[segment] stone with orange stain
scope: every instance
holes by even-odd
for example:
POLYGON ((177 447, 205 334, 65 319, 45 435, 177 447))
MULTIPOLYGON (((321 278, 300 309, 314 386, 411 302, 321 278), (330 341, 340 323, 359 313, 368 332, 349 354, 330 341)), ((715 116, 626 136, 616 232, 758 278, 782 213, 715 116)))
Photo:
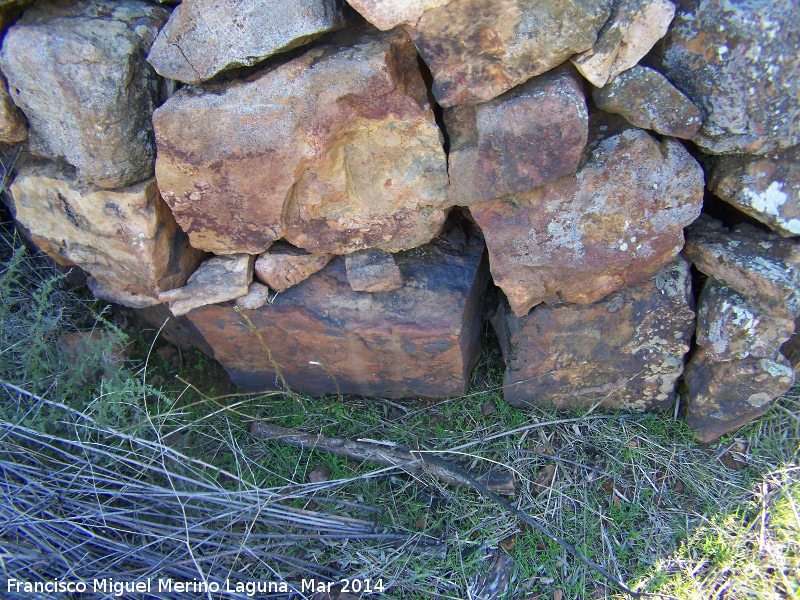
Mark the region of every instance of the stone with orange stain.
POLYGON ((282 238, 311 252, 344 254, 373 246, 392 252, 419 246, 436 236, 445 219, 448 181, 442 135, 435 122, 412 42, 401 30, 386 33, 350 30, 290 61, 240 81, 183 88, 155 112, 153 120, 158 146, 156 176, 164 197, 195 246, 219 254, 260 254, 275 240, 282 238))
POLYGON ((576 173, 520 195, 511 195, 470 206, 471 212, 486 238, 494 281, 504 291, 515 314, 522 316, 538 303, 569 302, 585 304, 597 301, 612 292, 647 279, 673 260, 684 246, 683 229, 700 215, 703 196, 703 173, 700 166, 679 142, 669 139, 659 142, 642 130, 628 129, 605 138, 613 129, 600 130, 606 125, 599 125, 576 173))
POLYGON ((573 55, 591 48, 610 14, 612 0, 453 0, 445 5, 425 10, 414 26, 406 26, 433 76, 433 93, 438 103, 444 107, 488 101, 531 78, 557 66, 573 55))

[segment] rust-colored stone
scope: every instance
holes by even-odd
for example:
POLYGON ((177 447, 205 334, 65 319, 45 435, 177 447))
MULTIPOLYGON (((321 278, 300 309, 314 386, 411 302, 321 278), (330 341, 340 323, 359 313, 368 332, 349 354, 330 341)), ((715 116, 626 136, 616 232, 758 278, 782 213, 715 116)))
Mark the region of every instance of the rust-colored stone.
MULTIPOLYGON (((478 305, 488 276, 481 237, 471 237, 464 252, 457 253, 441 240, 395 255, 407 285, 395 291, 380 293, 354 292, 348 284, 343 257, 337 257, 323 270, 278 295, 271 304, 244 313, 258 332, 289 386, 295 391, 318 395, 337 392, 397 398, 413 396, 438 397, 461 395, 467 391, 470 372, 478 357, 481 319, 478 305)), ((187 315, 203 334, 235 384, 246 389, 261 390, 280 386, 274 367, 256 334, 229 303, 199 307, 187 315)))
POLYGON ((714 361, 702 348, 690 361, 685 372, 685 381, 689 390, 686 423, 700 442, 711 443, 723 435, 733 431, 767 412, 773 400, 790 389, 794 382, 794 372, 788 360, 779 353, 774 359, 753 357, 727 362, 714 361))
POLYGON ((343 254, 375 246, 391 252, 418 246, 435 237, 444 222, 448 181, 441 135, 429 105, 413 42, 401 31, 381 33, 343 32, 330 42, 281 65, 243 80, 218 85, 206 84, 180 90, 154 113, 153 121, 158 145, 157 178, 163 196, 195 246, 219 254, 245 253, 259 254, 280 237, 311 252, 343 254))
POLYGON ((684 254, 703 272, 718 279, 769 314, 777 317, 794 318, 800 316, 800 244, 792 240, 785 239, 747 224, 738 225, 732 230, 728 230, 718 221, 704 215, 687 230, 687 239, 684 254))
POLYGON ((281 292, 304 280, 324 267, 334 256, 330 254, 312 254, 283 242, 276 242, 264 253, 259 256, 255 263, 255 274, 258 279, 276 292, 281 292))
POLYGON ((539 306, 524 317, 515 317, 503 301, 493 321, 500 340, 507 369, 504 376, 504 398, 514 406, 542 405, 562 408, 590 408, 597 405, 605 409, 648 410, 670 407, 674 402, 676 381, 683 372, 683 357, 688 351, 695 324, 689 263, 679 257, 654 276, 637 285, 619 290, 590 305, 563 304, 539 306))
POLYGON ((670 139, 659 142, 643 131, 629 129, 604 139, 595 140, 587 149, 586 158, 577 173, 522 194, 476 204, 470 209, 486 238, 494 281, 503 289, 515 314, 522 316, 539 303, 564 301, 585 304, 597 301, 611 292, 647 279, 673 260, 684 245, 683 228, 697 218, 702 208, 703 170, 680 143, 670 139))
POLYGON ((92 285, 98 297, 136 308, 157 303, 158 293, 184 284, 205 255, 189 246, 187 238, 179 228, 163 200, 153 179, 119 190, 108 190, 78 181, 73 169, 38 159, 26 159, 19 163, 17 176, 10 190, 14 200, 17 220, 29 230, 35 243, 61 263, 72 263, 89 272, 96 280, 92 285))
POLYGON ((574 54, 591 48, 610 13, 612 0, 453 0, 444 6, 425 10, 414 27, 406 26, 433 76, 433 93, 438 103, 444 107, 491 100, 515 86, 562 63, 574 54))
POLYGON ((449 168, 451 182, 450 197, 452 203, 464 206, 500 197, 508 193, 522 193, 575 171, 588 137, 588 114, 580 79, 573 67, 566 65, 532 79, 495 99, 483 104, 458 106, 446 110, 444 114, 446 128, 450 137, 449 168))

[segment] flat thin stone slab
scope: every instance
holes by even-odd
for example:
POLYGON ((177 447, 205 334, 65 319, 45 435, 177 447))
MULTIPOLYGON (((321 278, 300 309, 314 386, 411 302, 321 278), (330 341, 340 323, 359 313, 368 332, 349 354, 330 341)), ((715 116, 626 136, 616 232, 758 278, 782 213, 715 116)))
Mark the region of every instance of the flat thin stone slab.
POLYGON ((140 0, 68 0, 54 3, 38 2, 29 7, 3 38, 0 65, 8 80, 12 100, 24 113, 28 120, 31 152, 46 158, 65 161, 76 167, 80 178, 105 188, 124 187, 152 177, 156 151, 151 120, 152 111, 164 100, 163 81, 145 61, 146 53, 169 14, 166 9, 140 0))
MULTIPOLYGON (((457 396, 466 393, 471 371, 478 358, 481 323, 479 302, 488 278, 482 238, 471 236, 464 251, 456 252, 439 240, 395 256, 407 285, 388 293, 353 292, 347 280, 344 257, 336 257, 326 268, 280 294, 272 302, 256 310, 244 312, 269 349, 273 359, 292 391, 317 395, 340 392, 392 398, 457 396)), ((281 387, 274 367, 256 334, 229 303, 199 307, 186 315, 200 330, 237 386, 250 391, 281 387)))
POLYGON ((14 202, 17 221, 29 230, 34 242, 59 262, 77 265, 94 276, 93 290, 98 297, 135 308, 157 303, 158 293, 184 284, 205 254, 191 247, 161 197, 153 179, 122 189, 108 190, 77 180, 74 169, 43 160, 22 158, 17 164, 17 175, 10 189, 14 202))
POLYGON ((718 361, 729 361, 750 357, 775 359, 782 346, 794 333, 794 319, 776 317, 766 314, 760 308, 714 278, 709 278, 704 286, 698 301, 698 313, 697 344, 704 348, 709 358, 718 361))
POLYGON ((800 316, 800 243, 761 230, 749 224, 739 225, 732 230, 725 229, 722 223, 704 215, 688 228, 686 245, 684 253, 700 271, 721 281, 769 314, 777 317, 794 318, 800 316))
POLYGON ((415 26, 418 22, 425 10, 436 8, 448 5, 453 0, 348 0, 349 4, 355 9, 369 22, 382 30, 388 31, 401 24, 415 26))
POLYGON ((443 7, 426 9, 414 27, 406 27, 433 76, 432 90, 437 102, 444 107, 467 103, 486 102, 531 78, 547 71, 566 61, 569 57, 592 47, 610 14, 612 0, 453 0, 443 7))
POLYGON ((255 261, 255 276, 262 282, 278 293, 306 279, 326 266, 334 256, 330 254, 312 254, 284 242, 279 241, 274 244, 255 261))
POLYGON ((253 266, 255 257, 251 255, 239 254, 224 256, 215 256, 204 261, 188 280, 185 286, 161 293, 158 298, 161 302, 168 303, 171 312, 176 316, 181 316, 198 307, 210 304, 220 303, 236 299, 247 294, 253 278, 253 266))
POLYGON ((705 443, 711 443, 723 435, 734 431, 756 418, 766 413, 775 399, 790 389, 795 381, 793 368, 787 359, 779 354, 775 360, 754 357, 726 362, 715 361, 702 349, 689 361, 684 378, 689 391, 686 423, 698 441, 705 443))
POLYGON ((708 188, 717 196, 761 222, 784 237, 794 237, 800 235, 800 147, 796 146, 785 151, 765 156, 723 156, 710 161, 708 188))
POLYGON ((621 115, 634 126, 653 130, 661 134, 686 139, 692 138, 702 126, 702 115, 699 109, 661 74, 650 68, 637 65, 615 77, 601 89, 594 89, 592 93, 596 106, 605 111, 621 115))
POLYGON ((207 80, 223 70, 255 64, 276 53, 304 45, 323 34, 346 26, 350 20, 343 10, 342 3, 335 0, 240 0, 234 3, 211 0, 183 0, 176 8, 152 45, 147 59, 159 74, 167 78, 193 84, 207 80))
POLYGON ((702 208, 703 174, 700 166, 679 142, 667 138, 660 143, 644 131, 629 129, 592 143, 585 161, 576 173, 526 193, 474 205, 469 209, 486 237, 494 282, 504 291, 515 314, 521 317, 539 303, 571 302, 585 304, 595 302, 612 292, 648 279, 673 260, 684 246, 683 228, 696 219, 702 208))
POLYGON ((588 137, 588 113, 579 76, 573 68, 565 65, 530 80, 486 103, 453 107, 444 111, 445 125, 450 138, 449 169, 451 183, 450 198, 452 203, 463 206, 500 197, 508 193, 522 193, 575 171, 588 137))
POLYGON ((674 403, 676 382, 683 371, 684 361, 695 327, 689 263, 679 257, 654 276, 639 284, 617 291, 592 304, 540 305, 522 318, 515 316, 503 301, 493 321, 500 342, 506 366, 503 383, 504 397, 511 405, 522 408, 532 405, 562 408, 599 408, 639 411, 668 408, 674 403))
POLYGON ((437 235, 446 217, 448 177, 442 135, 435 122, 413 43, 400 29, 388 33, 360 30, 339 33, 327 44, 313 48, 297 58, 243 80, 182 88, 154 113, 153 120, 158 145, 157 178, 162 194, 194 246, 218 254, 262 254, 274 240, 283 239, 312 253, 342 254, 373 247, 393 252, 422 245, 437 235))
POLYGON ((675 5, 668 0, 618 0, 613 6, 610 17, 600 33, 596 42, 592 48, 570 59, 583 76, 600 89, 617 76, 638 63, 666 33, 675 13, 675 5))
POLYGON ((403 286, 404 282, 402 274, 393 257, 390 253, 381 250, 369 249, 350 254, 345 257, 346 272, 348 281, 353 291, 378 292, 385 292, 394 290, 403 286))
POLYGON ((800 13, 796 0, 752 0, 745 2, 709 0, 684 0, 659 50, 659 69, 704 112, 704 125, 692 140, 707 152, 717 154, 764 154, 797 145, 800 141, 800 78, 797 74, 800 67, 797 33, 800 29, 800 13))

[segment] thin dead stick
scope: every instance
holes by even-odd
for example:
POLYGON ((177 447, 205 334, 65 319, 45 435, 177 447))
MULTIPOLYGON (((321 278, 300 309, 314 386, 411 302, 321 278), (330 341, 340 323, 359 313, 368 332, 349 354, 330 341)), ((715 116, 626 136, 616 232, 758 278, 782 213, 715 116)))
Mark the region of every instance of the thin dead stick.
MULTIPOLYGON (((396 466, 412 473, 428 473, 444 483, 470 488, 474 487, 473 482, 477 480, 471 475, 467 478, 462 477, 458 472, 434 462, 426 461, 405 450, 369 443, 305 433, 291 428, 286 428, 262 422, 252 422, 250 432, 255 438, 279 441, 302 449, 315 450, 358 461, 390 466, 396 466)), ((491 472, 488 476, 482 476, 486 486, 503 495, 512 495, 516 492, 513 477, 510 473, 491 472)))

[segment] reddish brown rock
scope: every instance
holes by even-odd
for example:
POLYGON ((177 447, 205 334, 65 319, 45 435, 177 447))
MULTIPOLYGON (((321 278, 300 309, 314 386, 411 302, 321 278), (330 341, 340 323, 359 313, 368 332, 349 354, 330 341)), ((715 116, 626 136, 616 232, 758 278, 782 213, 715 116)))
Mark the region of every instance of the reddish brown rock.
POLYGON ((369 249, 347 255, 345 259, 346 275, 351 287, 354 291, 375 292, 387 292, 403 287, 404 280, 399 268, 391 254, 381 250, 369 249))
POLYGON ((588 114, 579 77, 573 68, 566 65, 530 80, 486 104, 456 106, 445 111, 445 124, 450 138, 449 169, 451 184, 450 194, 451 202, 464 206, 496 198, 508 193, 522 193, 575 171, 588 136, 588 114))
POLYGON ((747 2, 710 0, 683 0, 660 50, 660 70, 704 112, 704 126, 693 139, 701 148, 712 153, 766 153, 797 145, 800 141, 800 79, 797 75, 800 64, 798 33, 800 29, 800 13, 796 0, 752 0, 747 2))
POLYGON ((726 362, 712 360, 702 348, 690 361, 685 373, 685 381, 689 390, 686 423, 698 441, 705 443, 713 442, 723 435, 733 431, 767 412, 773 400, 790 389, 794 381, 794 372, 788 360, 779 353, 774 359, 753 357, 726 362))
MULTIPOLYGON (((354 292, 348 284, 343 257, 337 257, 325 269, 278 295, 271 304, 244 313, 260 334, 292 390, 316 395, 339 392, 396 398, 415 396, 438 397, 461 395, 466 392, 470 373, 478 357, 481 322, 478 305, 488 276, 481 238, 471 236, 465 251, 458 253, 439 240, 395 256, 406 283, 402 289, 383 293, 354 292)), ((280 386, 275 370, 257 336, 230 303, 200 307, 187 315, 203 334, 235 384, 245 389, 262 390, 280 386)))
POLYGON ((572 62, 584 76, 596 87, 602 87, 621 73, 637 64, 665 34, 675 14, 675 5, 668 0, 616 0, 613 5, 610 18, 601 31, 596 42, 592 48, 572 58, 572 62))
POLYGON ((324 267, 334 256, 330 254, 312 254, 283 242, 276 242, 264 253, 259 256, 255 263, 255 275, 262 282, 277 292, 281 292, 304 280, 324 267))
POLYGON ((781 347, 794 334, 794 323, 792 319, 771 316, 763 312, 760 308, 715 279, 709 278, 705 285, 698 301, 698 313, 697 344, 702 347, 709 358, 716 361, 726 361, 742 359, 749 357, 774 359, 780 351, 781 347))
POLYGON ((152 177, 155 155, 151 117, 153 109, 164 100, 163 82, 145 60, 146 53, 169 14, 166 9, 140 0, 68 0, 57 2, 38 2, 27 8, 20 19, 10 28, 3 39, 0 64, 8 80, 12 101, 24 112, 29 124, 30 148, 33 153, 51 159, 64 160, 77 168, 80 178, 106 188, 120 188, 152 177))
POLYGON ((590 408, 596 405, 606 409, 647 410, 670 407, 674 402, 676 381, 683 372, 683 357, 688 352, 695 325, 689 263, 679 257, 648 280, 613 293, 590 305, 561 304, 539 306, 522 318, 513 315, 507 304, 502 303, 493 321, 499 337, 507 369, 504 376, 504 398, 514 406, 542 405, 562 408, 590 408))
POLYGON ((731 231, 723 227, 721 223, 704 215, 687 230, 687 240, 684 253, 701 271, 721 281, 769 314, 777 317, 794 318, 800 316, 800 244, 761 230, 749 224, 739 225, 731 231))
POLYGON ((38 159, 18 162, 18 173, 10 190, 14 200, 17 221, 29 230, 35 243, 60 262, 78 265, 94 277, 93 289, 98 297, 132 307, 140 307, 155 304, 159 293, 184 284, 202 259, 203 253, 191 248, 159 194, 155 181, 151 180, 118 190, 107 190, 77 181, 74 170, 38 159))
POLYGON ((153 118, 158 146, 157 179, 164 197, 194 246, 220 254, 244 253, 259 254, 280 237, 313 253, 347 253, 373 246, 392 252, 424 244, 436 235, 444 222, 448 183, 442 138, 429 105, 414 46, 402 30, 384 33, 347 32, 289 62, 240 81, 182 89, 156 111, 153 118))
POLYGON ((717 196, 765 224, 784 237, 800 236, 800 145, 782 152, 765 156, 724 156, 712 161, 707 188, 717 196))
POLYGON ((664 135, 686 139, 692 138, 702 125, 702 117, 698 108, 662 75, 649 67, 635 66, 616 77, 604 87, 593 91, 593 98, 597 107, 605 111, 621 115, 635 126, 653 130, 664 135))
POLYGON ((472 215, 485 234, 494 281, 503 289, 515 314, 522 316, 538 303, 563 301, 585 304, 597 301, 612 292, 647 279, 671 262, 684 245, 683 228, 697 218, 702 208, 703 170, 679 142, 667 139, 660 143, 643 131, 630 129, 593 143, 577 173, 523 194, 477 204, 471 207, 472 215))
POLYGON ((215 256, 204 261, 200 266, 189 278, 185 286, 160 293, 158 298, 161 302, 169 304, 170 311, 176 316, 181 316, 200 306, 234 300, 247 294, 253 277, 254 256, 243 254, 223 256, 215 256))
POLYGON ((222 70, 255 64, 273 54, 303 45, 325 33, 345 26, 348 20, 342 10, 342 3, 332 0, 240 0, 234 3, 211 0, 183 0, 175 9, 151 47, 148 59, 158 73, 165 77, 189 83, 197 83, 209 79, 222 70))
POLYGON ((189 351, 194 347, 209 356, 213 356, 213 351, 196 328, 186 316, 180 316, 176 317, 171 313, 166 305, 160 303, 152 306, 131 311, 133 318, 148 341, 154 339, 163 339, 185 351, 189 351))
POLYGON ((425 63, 429 66, 433 76, 433 93, 438 103, 444 107, 491 100, 515 86, 562 63, 574 54, 591 48, 610 13, 612 0, 453 0, 445 6, 425 10, 414 27, 408 29, 425 63))

